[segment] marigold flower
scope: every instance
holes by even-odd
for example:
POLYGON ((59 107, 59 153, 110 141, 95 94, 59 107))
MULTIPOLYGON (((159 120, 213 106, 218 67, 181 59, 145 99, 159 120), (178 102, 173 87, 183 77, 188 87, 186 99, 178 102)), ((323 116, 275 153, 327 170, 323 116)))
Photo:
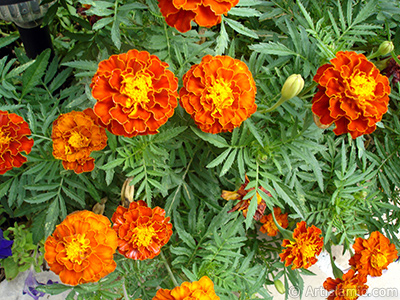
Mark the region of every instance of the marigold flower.
POLYGON ((206 55, 199 64, 193 65, 189 71, 183 77, 183 86, 180 91, 181 104, 194 120, 196 124, 202 131, 215 134, 216 133, 231 131, 236 127, 240 126, 242 122, 251 116, 257 109, 255 102, 256 86, 251 73, 245 63, 239 60, 226 56, 216 56, 206 55))
MULTIPOLYGON (((245 218, 247 218, 247 214, 249 205, 250 205, 251 199, 244 199, 248 192, 254 190, 254 188, 246 189, 249 182, 247 175, 245 177, 245 183, 240 186, 239 190, 235 191, 229 191, 223 190, 221 196, 224 200, 240 200, 228 213, 238 210, 242 212, 245 218)), ((257 208, 254 216, 253 217, 256 221, 260 220, 263 215, 266 208, 266 203, 257 192, 257 208)), ((262 187, 260 185, 259 189, 266 193, 270 197, 272 195, 262 187)))
POLYGON ((68 215, 65 220, 58 225, 52 235, 48 237, 45 243, 45 253, 44 257, 49 265, 51 270, 60 276, 60 280, 66 284, 74 285, 91 282, 95 282, 114 271, 116 264, 113 258, 115 252, 118 244, 117 236, 114 230, 110 227, 111 223, 107 217, 85 210, 75 212, 68 215))
POLYGON ((139 135, 156 134, 159 127, 165 123, 174 113, 174 109, 178 106, 177 98, 178 80, 170 70, 167 70, 168 64, 160 61, 158 57, 145 51, 140 52, 134 49, 122 54, 117 55, 113 55, 108 59, 100 62, 98 69, 92 80, 91 86, 93 97, 98 100, 94 107, 95 114, 100 117, 102 121, 110 132, 116 135, 122 135, 127 137, 131 137, 139 135))
POLYGON ((366 276, 359 274, 360 273, 355 274, 355 270, 351 269, 345 274, 344 274, 342 279, 339 278, 333 279, 329 277, 323 284, 324 289, 328 291, 334 291, 326 298, 329 300, 353 300, 358 299, 359 296, 363 295, 367 292, 368 286, 365 284, 367 280, 366 276))
MULTIPOLYGON (((259 222, 263 223, 263 225, 260 229, 261 232, 265 233, 269 236, 276 236, 278 233, 278 229, 275 223, 271 212, 270 214, 262 216, 262 217, 259 222)), ((275 218, 279 225, 283 228, 287 228, 288 226, 288 213, 282 214, 281 215, 281 211, 280 207, 274 207, 274 212, 275 218)))
POLYGON ((238 4, 239 0, 202 0, 186 1, 164 0, 158 0, 159 4, 158 5, 165 20, 168 25, 175 28, 181 32, 188 32, 191 28, 191 20, 195 21, 200 26, 207 27, 211 27, 218 24, 222 21, 221 15, 226 13, 233 7, 238 4))
POLYGON ((195 281, 192 283, 188 282, 184 282, 179 286, 171 290, 165 289, 159 289, 156 294, 153 300, 182 300, 186 299, 197 300, 219 300, 220 298, 216 295, 213 282, 206 276, 203 276, 199 281, 195 281))
POLYGON ((376 128, 376 123, 382 119, 382 115, 387 111, 389 99, 390 89, 388 78, 380 74, 380 71, 362 54, 358 54, 354 52, 345 52, 339 51, 331 62, 320 67, 314 77, 314 81, 318 83, 318 91, 314 97, 312 103, 312 110, 319 118, 320 123, 324 125, 330 125, 334 122, 336 126, 334 130, 335 134, 340 135, 349 132, 353 139, 364 134, 372 133, 376 128))
POLYGON ((28 160, 20 153, 24 151, 26 154, 30 154, 34 141, 26 136, 31 134, 28 123, 21 117, 13 113, 9 113, 6 111, 0 111, 0 174, 3 174, 15 167, 20 167, 28 160))
POLYGON ((53 141, 53 156, 58 159, 62 160, 63 167, 68 170, 72 170, 76 173, 88 172, 94 170, 94 158, 90 157, 91 152, 105 148, 107 144, 107 136, 104 128, 100 125, 100 121, 91 108, 87 108, 83 112, 75 111, 60 115, 53 123, 52 135, 51 137, 53 141))
POLYGON ((285 266, 290 266, 288 265, 293 264, 292 269, 302 268, 306 269, 317 262, 316 256, 317 256, 321 253, 323 245, 323 237, 320 238, 321 230, 313 225, 310 227, 306 228, 306 221, 302 221, 296 224, 296 228, 293 233, 294 242, 287 239, 283 239, 282 247, 286 247, 280 255, 281 261, 285 261, 285 266))
POLYGON ((382 276, 382 270, 387 269, 388 265, 397 259, 398 255, 395 245, 391 243, 389 239, 379 232, 376 231, 371 233, 370 237, 367 239, 360 238, 360 237, 355 240, 353 247, 355 254, 350 258, 349 263, 352 266, 360 273, 367 275, 374 276, 382 276))
POLYGON ((160 248, 168 242, 172 234, 172 225, 170 222, 170 217, 165 218, 165 210, 159 207, 149 208, 143 200, 135 202, 131 202, 128 209, 120 205, 112 216, 113 228, 118 236, 118 252, 128 258, 139 260, 151 259, 160 254, 160 248))

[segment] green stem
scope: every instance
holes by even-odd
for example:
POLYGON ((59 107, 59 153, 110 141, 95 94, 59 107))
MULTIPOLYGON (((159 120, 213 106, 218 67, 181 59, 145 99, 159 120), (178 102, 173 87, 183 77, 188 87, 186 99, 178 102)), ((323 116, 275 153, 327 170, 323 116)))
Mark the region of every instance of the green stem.
POLYGON ((40 138, 45 139, 51 141, 52 141, 52 139, 44 136, 35 134, 31 134, 31 136, 40 138))
POLYGON ((123 293, 124 295, 124 299, 129 300, 129 297, 126 289, 125 282, 125 276, 122 284, 123 293))
POLYGON ((169 265, 165 257, 163 252, 161 252, 161 257, 163 260, 165 266, 171 278, 171 280, 172 280, 175 287, 179 286, 179 285, 169 265))

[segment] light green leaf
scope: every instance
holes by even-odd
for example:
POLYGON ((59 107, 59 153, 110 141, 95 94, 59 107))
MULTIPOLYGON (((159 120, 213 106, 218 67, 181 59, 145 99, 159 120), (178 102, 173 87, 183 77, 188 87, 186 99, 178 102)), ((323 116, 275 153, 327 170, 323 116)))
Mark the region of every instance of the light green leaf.
POLYGON ((244 35, 257 39, 258 39, 258 35, 252 30, 246 27, 242 24, 239 22, 225 17, 224 20, 229 26, 237 32, 244 35))
POLYGON ((48 62, 50 55, 50 49, 47 49, 39 55, 31 66, 29 66, 25 72, 22 79, 22 91, 21 98, 22 98, 28 93, 39 83, 45 72, 48 62))

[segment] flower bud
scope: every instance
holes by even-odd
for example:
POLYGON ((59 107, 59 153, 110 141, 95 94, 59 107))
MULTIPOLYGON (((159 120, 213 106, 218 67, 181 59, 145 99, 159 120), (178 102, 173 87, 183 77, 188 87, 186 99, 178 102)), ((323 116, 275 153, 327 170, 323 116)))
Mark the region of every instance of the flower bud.
POLYGON ((388 54, 394 50, 394 46, 392 42, 390 41, 385 41, 383 42, 382 42, 377 51, 377 56, 381 55, 382 56, 388 54))
POLYGON ((276 289, 280 294, 284 294, 285 292, 285 288, 283 284, 280 280, 275 280, 274 283, 276 289))
POLYGON ((283 86, 281 92, 282 97, 280 98, 283 99, 288 100, 296 96, 300 93, 304 86, 304 81, 301 75, 297 74, 293 74, 288 77, 283 86))

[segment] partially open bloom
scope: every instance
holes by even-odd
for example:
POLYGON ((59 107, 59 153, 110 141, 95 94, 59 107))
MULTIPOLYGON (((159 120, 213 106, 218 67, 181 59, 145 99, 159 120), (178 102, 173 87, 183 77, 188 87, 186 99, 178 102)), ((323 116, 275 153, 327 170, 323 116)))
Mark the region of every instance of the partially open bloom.
POLYGON ((353 300, 358 299, 359 296, 363 295, 367 292, 368 286, 365 284, 367 280, 366 276, 359 274, 360 273, 355 274, 355 270, 351 269, 345 274, 344 274, 342 279, 339 278, 333 279, 329 277, 323 284, 324 289, 328 290, 333 292, 328 296, 327 300, 353 300))
POLYGON ((26 137, 31 134, 28 123, 23 120, 23 118, 13 113, 9 113, 5 111, 0 111, 0 174, 3 174, 15 167, 20 167, 27 161, 26 157, 21 154, 21 152, 30 153, 34 142, 33 140, 26 137))
POLYGON ((139 135, 156 134, 159 127, 165 123, 174 113, 174 109, 178 106, 177 98, 178 80, 170 70, 167 70, 168 64, 161 61, 156 55, 151 55, 145 51, 139 51, 134 49, 118 55, 113 55, 108 59, 100 62, 97 71, 92 80, 91 86, 93 97, 98 100, 94 107, 95 114, 99 116, 110 132, 116 135, 131 137, 139 135))
POLYGON ((86 210, 72 213, 66 217, 66 219, 58 225, 52 235, 48 237, 45 243, 45 253, 44 257, 49 265, 51 270, 60 276, 60 280, 66 284, 74 285, 91 282, 95 282, 114 271, 116 264, 113 258, 115 252, 118 244, 118 240, 115 231, 111 228, 109 218, 86 210))
POLYGON ((382 270, 387 269, 388 265, 398 258, 398 254, 395 245, 391 243, 389 239, 379 232, 377 231, 371 233, 369 239, 357 238, 353 246, 355 253, 350 259, 349 264, 355 268, 360 273, 372 276, 382 276, 382 270))
MULTIPOLYGON (((262 216, 262 217, 259 222, 263 223, 263 225, 260 229, 261 232, 265 233, 269 236, 276 236, 278 233, 278 229, 275 223, 271 212, 270 214, 262 216)), ((280 207, 274 207, 274 212, 275 218, 279 225, 283 228, 287 228, 288 226, 288 213, 282 214, 281 215, 281 211, 280 207)))
POLYGON ((220 298, 216 295, 213 282, 206 276, 203 276, 199 281, 189 282, 184 282, 179 286, 171 290, 165 289, 159 289, 156 294, 153 300, 183 300, 187 299, 196 300, 219 300, 220 298))
POLYGON ((3 259, 8 257, 12 255, 12 244, 13 246, 14 241, 12 241, 5 239, 3 235, 3 232, 0 228, 0 259, 3 259))
MULTIPOLYGON (((244 199, 248 192, 249 192, 255 189, 253 188, 246 189, 249 182, 247 175, 245 177, 245 183, 240 186, 239 190, 235 191, 229 191, 223 190, 221 197, 226 200, 240 200, 228 213, 238 210, 242 212, 245 218, 247 217, 248 208, 251 202, 251 198, 247 199, 244 199)), ((263 215, 266 208, 266 203, 257 192, 257 208, 254 216, 253 217, 256 221, 260 220, 263 215)), ((270 197, 272 195, 262 187, 260 185, 259 189, 266 193, 270 197)))
POLYGON ((182 107, 191 115, 196 124, 202 131, 213 134, 222 132, 231 131, 236 127, 240 126, 242 122, 251 116, 257 109, 255 102, 256 86, 251 73, 245 63, 239 60, 226 56, 216 56, 206 55, 199 64, 193 65, 189 71, 183 77, 183 86, 179 92, 182 107))
POLYGON ((222 19, 221 15, 226 13, 233 7, 238 4, 239 0, 201 0, 187 1, 165 0, 158 0, 159 4, 158 5, 168 25, 175 28, 181 32, 188 32, 191 28, 191 20, 195 21, 200 26, 207 27, 211 27, 220 23, 222 19))
POLYGON ((281 261, 285 261, 285 266, 292 264, 292 269, 302 268, 306 269, 317 262, 317 256, 321 253, 323 245, 323 237, 321 237, 321 230, 313 225, 310 227, 306 228, 306 221, 302 221, 296 224, 296 228, 293 233, 293 241, 286 239, 283 240, 282 247, 286 247, 280 255, 281 261))
POLYGON ((362 54, 358 54, 354 52, 344 52, 340 51, 335 55, 337 56, 328 63, 320 67, 314 77, 314 81, 318 83, 318 91, 314 97, 312 103, 312 110, 314 114, 318 116, 321 124, 326 125, 336 124, 334 131, 337 136, 346 133, 350 133, 353 139, 364 134, 372 133, 376 128, 376 123, 382 119, 383 114, 387 111, 389 99, 390 89, 388 78, 380 74, 380 71, 362 54))
POLYGON ((107 144, 107 136, 104 128, 100 126, 100 121, 90 108, 88 108, 83 111, 72 111, 72 112, 60 115, 53 123, 52 135, 53 145, 53 156, 58 159, 62 160, 63 167, 68 170, 72 170, 76 173, 88 172, 94 170, 94 158, 90 157, 91 152, 105 148, 107 144))
POLYGON ((120 205, 112 216, 113 228, 118 236, 118 252, 128 258, 139 260, 151 259, 160 254, 161 247, 168 242, 172 234, 172 225, 170 222, 170 217, 165 218, 165 210, 159 207, 149 208, 143 200, 135 202, 131 202, 128 209, 120 205))

